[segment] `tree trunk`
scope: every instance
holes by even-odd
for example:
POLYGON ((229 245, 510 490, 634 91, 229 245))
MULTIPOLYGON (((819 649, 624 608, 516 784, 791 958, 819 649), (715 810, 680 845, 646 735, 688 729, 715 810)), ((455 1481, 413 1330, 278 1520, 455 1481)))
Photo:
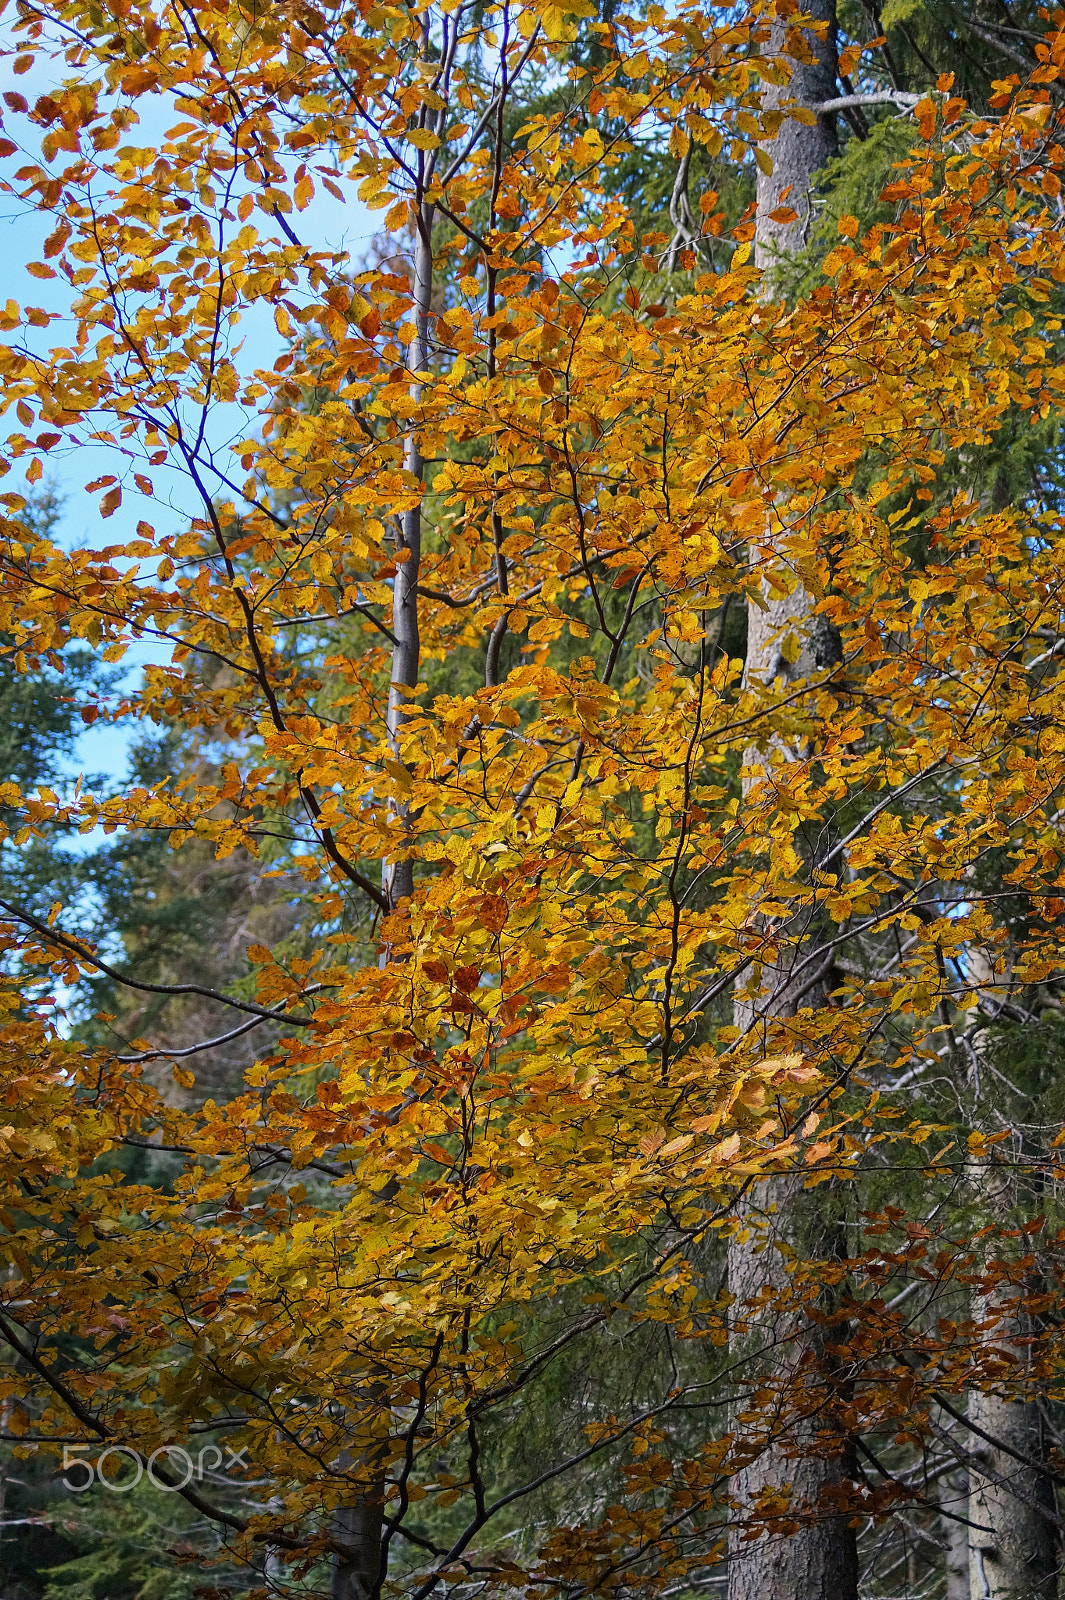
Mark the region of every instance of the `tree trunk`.
MULTIPOLYGON (((394 580, 392 628, 394 639, 387 718, 388 741, 397 760, 402 758, 402 729, 408 714, 408 696, 417 685, 420 666, 420 641, 418 603, 423 513, 419 501, 402 515, 397 542, 397 568, 394 580)), ((342 1551, 334 1560, 331 1591, 332 1600, 376 1600, 387 1573, 387 1549, 384 1543, 384 1474, 375 1477, 366 1493, 337 1509, 333 1522, 334 1539, 342 1551)), ((408 364, 413 380, 409 393, 416 406, 422 399, 423 385, 418 378, 429 366, 429 332, 433 278, 432 238, 435 208, 421 197, 424 184, 420 182, 415 214, 412 274, 412 290, 415 336, 409 347, 408 364)), ((385 859, 382 864, 382 886, 390 911, 414 893, 413 859, 406 853, 402 859, 385 859)), ((404 454, 404 470, 420 481, 425 465, 416 428, 412 423, 404 454)), ((406 801, 393 804, 392 814, 409 837, 410 809, 406 801)), ((383 964, 395 958, 387 945, 379 958, 383 964)), ((380 1198, 389 1198, 391 1183, 381 1193, 380 1198)))
MULTIPOLYGON (((1004 1319, 992 1337, 1007 1348, 1013 1368, 1013 1398, 974 1389, 968 1397, 967 1415, 972 1427, 967 1446, 973 1459, 969 1474, 969 1593, 972 1600, 1055 1600, 1060 1559, 1056 1498, 1052 1481, 1037 1465, 1046 1458, 1047 1442, 1035 1382, 1025 1383, 1025 1337, 1031 1331, 1027 1312, 1010 1303, 1017 1289, 1002 1288, 998 1294, 975 1295, 971 1314, 978 1323, 997 1313, 1004 1319)), ((968 1169, 969 1190, 984 1213, 984 1220, 1007 1230, 1017 1226, 1019 1198, 1014 1164, 993 1162, 968 1169)), ((974 1120, 979 1126, 981 1101, 993 1074, 978 1069, 995 1047, 995 1036, 982 1028, 970 1035, 967 1088, 974 1094, 974 1120)), ((979 982, 991 983, 995 977, 981 951, 973 951, 968 965, 979 982)), ((1020 1110, 1010 1091, 998 1089, 996 1110, 1010 1119, 1020 1110)), ((991 1235, 986 1247, 994 1254, 995 1236, 991 1235)))
MULTIPOLYGON (((765 1533, 749 1540, 735 1532, 729 1544, 728 1600, 856 1600, 858 1580, 857 1538, 847 1515, 831 1514, 829 1506, 833 1490, 855 1475, 851 1448, 841 1438, 838 1453, 829 1456, 815 1436, 826 1427, 824 1416, 805 1421, 778 1442, 772 1443, 747 1467, 735 1474, 730 1488, 739 1506, 750 1506, 761 1494, 790 1486, 792 1507, 823 1507, 822 1515, 789 1534, 765 1533)), ((729 1288, 734 1297, 733 1350, 742 1357, 745 1343, 752 1361, 759 1362, 759 1347, 769 1347, 772 1356, 759 1364, 779 1381, 809 1357, 823 1357, 820 1329, 799 1313, 766 1314, 744 1321, 743 1304, 766 1284, 778 1291, 787 1287, 786 1255, 775 1245, 802 1252, 825 1244, 825 1240, 811 1241, 811 1199, 823 1205, 823 1189, 814 1196, 803 1190, 800 1175, 785 1175, 772 1180, 759 1191, 759 1207, 769 1214, 769 1246, 759 1255, 753 1247, 767 1236, 760 1233, 729 1247, 729 1288)), ((742 1437, 743 1421, 736 1418, 735 1431, 742 1437)))
MULTIPOLYGON (((810 125, 786 118, 768 149, 774 166, 771 174, 757 171, 756 263, 766 269, 779 259, 794 255, 809 241, 812 215, 812 193, 820 171, 838 152, 835 116, 829 113, 810 125), (796 213, 795 221, 772 221, 771 214, 781 203, 796 213)), ((792 62, 790 83, 784 85, 766 85, 762 101, 763 110, 772 111, 788 100, 812 109, 837 95, 836 0, 804 0, 801 13, 816 23, 824 24, 823 34, 805 33, 815 60, 812 64, 792 62)), ((785 32, 783 23, 773 23, 768 49, 772 53, 782 50, 785 32)))
POLYGON ((368 1496, 337 1510, 334 1521, 334 1536, 345 1552, 334 1564, 330 1600, 373 1600, 379 1592, 383 1576, 381 1572, 383 1513, 382 1501, 368 1496))
MULTIPOLYGON (((401 732, 408 713, 408 695, 417 686, 420 664, 420 643, 418 603, 421 551, 422 513, 420 501, 403 514, 397 546, 397 568, 394 580, 392 629, 394 640, 386 732, 395 758, 401 759, 401 732)), ((410 393, 415 406, 421 402, 424 387, 416 378, 429 364, 429 325, 433 279, 432 235, 435 207, 420 200, 416 207, 412 280, 415 335, 409 347, 409 367, 414 379, 410 393)), ((382 886, 391 910, 414 893, 413 862, 408 853, 403 859, 383 862, 382 886)), ((404 454, 404 470, 417 480, 422 478, 424 463, 417 431, 413 423, 404 454)), ((404 833, 409 832, 409 806, 402 802, 394 808, 404 833)))
MULTIPOLYGON (((1018 1461, 1005 1450, 991 1445, 974 1431, 969 1449, 980 1464, 970 1470, 969 1519, 978 1526, 969 1528, 970 1600, 1052 1600, 1057 1594, 1058 1551, 1056 1530, 1049 1517, 1040 1514, 1041 1506, 1053 1516, 1056 1512, 1053 1487, 1048 1477, 1018 1461)), ((992 1394, 974 1392, 969 1399, 968 1416, 975 1426, 1004 1446, 1036 1460, 1042 1454, 1042 1427, 1036 1402, 1008 1401, 992 1394)))
POLYGON ((970 1557, 966 1526, 952 1521, 947 1526, 947 1536, 945 1586, 945 1600, 970 1600, 970 1557))
MULTIPOLYGON (((733 1478, 732 1490, 739 1508, 753 1504, 761 1493, 790 1485, 793 1506, 826 1506, 825 1514, 788 1535, 732 1536, 729 1553, 728 1600, 856 1600, 858 1577, 856 1538, 846 1516, 828 1514, 833 1488, 851 1476, 852 1464, 843 1440, 835 1456, 812 1450, 817 1425, 812 1420, 785 1441, 771 1445, 733 1478)), ((769 1236, 757 1229, 743 1239, 743 1228, 729 1247, 729 1289, 734 1298, 734 1348, 757 1362, 759 1347, 772 1346, 772 1356, 760 1365, 776 1378, 820 1351, 819 1329, 802 1315, 775 1317, 772 1326, 745 1320, 744 1303, 766 1284, 779 1291, 787 1286, 787 1255, 825 1250, 827 1239, 821 1215, 825 1190, 808 1196, 799 1177, 788 1174, 760 1185, 740 1223, 762 1213, 769 1236)), ((813 188, 819 171, 837 151, 834 119, 820 116, 812 126, 786 118, 771 146, 774 173, 758 175, 756 261, 768 271, 802 248, 809 238, 813 188), (784 205, 796 214, 795 220, 772 221, 770 213, 784 205)), ((766 683, 804 678, 838 660, 838 640, 815 624, 812 599, 801 584, 785 597, 763 584, 763 606, 749 605, 746 677, 766 683), (779 647, 790 626, 804 642, 798 658, 789 665, 779 647)), ((767 85, 762 104, 769 111, 790 99, 812 108, 836 95, 835 0, 813 0, 801 9, 825 30, 806 34, 816 61, 793 64, 788 85, 767 85)), ((804 1004, 817 1004, 819 996, 801 992, 818 965, 806 963, 818 939, 812 930, 784 961, 803 960, 804 979, 790 985, 787 967, 765 967, 760 995, 736 997, 735 1021, 743 1030, 762 1016, 767 1034, 804 1004)), ((761 783, 760 767, 799 758, 803 753, 776 741, 765 754, 754 748, 746 752, 744 790, 748 794, 761 783)), ((784 44, 784 25, 775 22, 769 48, 778 52, 784 44)), ((819 842, 810 841, 814 866, 819 842)))
POLYGON ((964 1521, 969 1507, 969 1474, 963 1471, 953 1474, 940 1484, 939 1499, 940 1509, 939 1528, 943 1551, 943 1600, 969 1600, 969 1529, 964 1521))

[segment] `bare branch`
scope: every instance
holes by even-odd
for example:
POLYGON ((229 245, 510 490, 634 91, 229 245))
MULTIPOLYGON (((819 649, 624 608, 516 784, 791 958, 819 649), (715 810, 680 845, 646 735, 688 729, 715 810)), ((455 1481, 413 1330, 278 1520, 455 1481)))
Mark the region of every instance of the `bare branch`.
POLYGON ((856 93, 833 98, 810 107, 818 115, 884 104, 891 104, 904 109, 910 109, 926 97, 919 94, 896 90, 887 90, 871 93, 856 93))
POLYGON ((170 995, 195 994, 247 1013, 261 1020, 278 1020, 296 1026, 311 1026, 315 1020, 313 1016, 268 1009, 251 1002, 239 1000, 209 987, 196 984, 165 985, 139 980, 122 973, 94 954, 79 941, 50 927, 32 914, 0 900, 0 910, 14 920, 31 928, 45 940, 75 957, 78 961, 91 965, 106 976, 126 987, 143 992, 170 995))

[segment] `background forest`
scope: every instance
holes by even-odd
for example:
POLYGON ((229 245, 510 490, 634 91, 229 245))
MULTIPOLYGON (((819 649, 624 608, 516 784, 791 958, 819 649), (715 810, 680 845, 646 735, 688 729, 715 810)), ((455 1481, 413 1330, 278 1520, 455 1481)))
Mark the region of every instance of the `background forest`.
POLYGON ((0 579, 0 906, 3 964, 0 1592, 4 1600, 180 1600, 242 1594, 628 1596, 1057 1597, 1065 1558, 1061 1141, 1065 1112, 1062 334, 1065 13, 995 0, 731 8, 441 5, 16 4, 4 11, 15 74, 53 63, 48 96, 4 95, 5 194, 54 219, 39 277, 65 277, 70 318, 7 304, 4 404, 12 418, 0 579), (114 448, 115 471, 95 484, 105 519, 144 502, 135 535, 59 538, 60 490, 85 441, 114 448), (370 253, 355 259, 301 237, 308 196, 324 186, 383 213, 370 253), (77 775, 83 730, 101 720, 131 727, 129 772, 77 775), (265 305, 285 349, 270 369, 240 351, 234 312, 265 305), (176 128, 138 149, 134 112, 160 95, 176 128), (167 461, 191 488, 176 524, 148 477, 167 461), (167 664, 125 672, 123 649, 144 637, 167 646, 167 664), (169 1450, 209 1463, 178 1485, 169 1450), (159 1458, 162 1488, 132 1467, 159 1458))

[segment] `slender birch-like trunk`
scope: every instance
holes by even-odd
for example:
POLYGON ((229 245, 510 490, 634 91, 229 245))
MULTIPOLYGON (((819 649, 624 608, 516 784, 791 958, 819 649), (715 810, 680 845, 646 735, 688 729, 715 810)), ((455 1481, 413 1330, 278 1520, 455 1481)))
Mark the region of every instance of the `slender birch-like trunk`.
MULTIPOLYGON (((411 507, 401 518, 393 596, 393 653, 387 719, 388 740, 396 760, 401 759, 401 734, 410 693, 417 686, 420 663, 418 588, 421 558, 422 514, 420 502, 411 507)), ((429 323, 433 282, 433 206, 423 201, 416 206, 413 272, 413 306, 415 335, 409 347, 409 364, 413 375, 426 371, 429 359, 429 323)), ((413 859, 409 856, 383 863, 382 886, 392 909, 404 898, 413 895, 413 859)), ((417 428, 412 427, 404 455, 404 469, 415 479, 421 480, 424 464, 417 428)), ((423 387, 416 376, 410 394, 416 406, 421 402, 423 387)), ((408 807, 400 803, 396 812, 406 831, 408 807)))
MULTIPOLYGON (((954 1517, 944 1518, 940 1519, 945 1547, 945 1577, 944 1600, 970 1600, 970 1568, 968 1530, 964 1523, 954 1517)), ((950 1502, 948 1509, 961 1515, 965 1514, 966 1499, 963 1492, 945 1496, 950 1502)))
MULTIPOLYGON (((788 1255, 825 1251, 828 1243, 822 1219, 824 1191, 806 1194, 800 1177, 788 1174, 761 1184, 750 1200, 728 1253, 729 1288, 733 1297, 735 1351, 775 1377, 820 1353, 819 1329, 801 1314, 767 1319, 767 1314, 745 1312, 744 1303, 768 1283, 774 1290, 786 1289, 788 1255)), ((789 1535, 734 1536, 729 1551, 728 1600, 856 1600, 858 1575, 855 1534, 846 1517, 827 1513, 789 1535)), ((812 193, 819 172, 837 150, 834 118, 819 115, 812 125, 786 118, 770 147, 774 172, 758 176, 756 260, 768 272, 807 243, 812 213, 812 193), (794 220, 774 221, 769 214, 783 205, 796 214, 794 220)), ((838 661, 838 639, 815 623, 813 601, 801 582, 786 596, 763 584, 763 605, 749 604, 746 680, 783 687, 838 661), (779 645, 792 629, 803 644, 797 658, 789 664, 779 645)), ((735 1476, 732 1487, 738 1506, 790 1485, 794 1505, 824 1505, 834 1485, 852 1474, 847 1450, 834 1457, 811 1450, 815 1426, 812 1422, 778 1445, 771 1445, 735 1476)), ((806 991, 817 934, 813 930, 774 967, 766 964, 759 994, 737 996, 734 1020, 743 1030, 763 1019, 768 1034, 805 1004, 818 1005, 822 995, 806 991), (785 961, 794 966, 803 961, 802 983, 791 984, 785 961)), ((836 96, 835 0, 815 0, 802 10, 824 29, 806 34, 815 60, 811 63, 793 62, 790 83, 766 86, 763 104, 770 111, 789 99, 811 109, 836 96)), ((752 746, 745 754, 744 794, 760 787, 765 768, 804 756, 778 740, 761 749, 752 746)), ((775 23, 769 49, 779 51, 784 45, 784 25, 775 23)), ((804 841, 813 868, 825 841, 804 841)), ((826 973, 819 988, 831 987, 831 975, 826 973)))
MULTIPOLYGON (((420 656, 418 597, 422 536, 422 512, 419 500, 400 518, 393 595, 392 630, 394 637, 387 716, 387 738, 395 760, 402 760, 402 731, 410 695, 418 683, 420 656)), ((338 1509, 334 1517, 334 1539, 339 1549, 332 1569, 331 1600, 377 1600, 387 1573, 383 1478, 375 1478, 366 1491, 338 1509)), ((433 285, 433 244, 434 207, 422 197, 430 179, 424 152, 418 151, 419 189, 412 206, 414 225, 412 284, 414 336, 408 348, 408 364, 413 380, 410 393, 416 407, 421 401, 424 386, 417 376, 428 369, 430 320, 433 285)), ((386 859, 382 864, 382 889, 392 912, 414 892, 413 858, 407 853, 400 859, 386 859)), ((425 465, 416 424, 412 424, 404 453, 404 469, 420 482, 425 465)), ((404 834, 409 830, 409 808, 402 800, 393 810, 404 834)), ((387 947, 381 960, 391 959, 387 947)), ((346 1466, 355 1464, 348 1454, 346 1466)))

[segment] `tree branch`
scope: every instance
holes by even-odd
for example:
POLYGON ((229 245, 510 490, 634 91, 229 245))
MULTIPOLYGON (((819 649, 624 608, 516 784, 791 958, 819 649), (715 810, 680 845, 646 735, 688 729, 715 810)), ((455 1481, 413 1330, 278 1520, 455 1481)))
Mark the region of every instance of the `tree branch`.
POLYGON ((313 1016, 267 1009, 250 1002, 239 1000, 214 989, 196 984, 164 985, 136 979, 123 974, 87 949, 81 942, 50 927, 32 914, 0 900, 0 911, 37 932, 44 940, 73 955, 78 961, 86 963, 122 985, 139 991, 173 996, 192 994, 207 998, 249 1014, 261 1020, 279 1020, 295 1026, 311 1026, 315 1020, 313 1016))
POLYGON ((875 105, 892 104, 904 109, 910 109, 921 101, 925 96, 899 90, 890 90, 871 93, 855 93, 834 98, 812 106, 812 110, 819 115, 837 111, 841 112, 875 105))

